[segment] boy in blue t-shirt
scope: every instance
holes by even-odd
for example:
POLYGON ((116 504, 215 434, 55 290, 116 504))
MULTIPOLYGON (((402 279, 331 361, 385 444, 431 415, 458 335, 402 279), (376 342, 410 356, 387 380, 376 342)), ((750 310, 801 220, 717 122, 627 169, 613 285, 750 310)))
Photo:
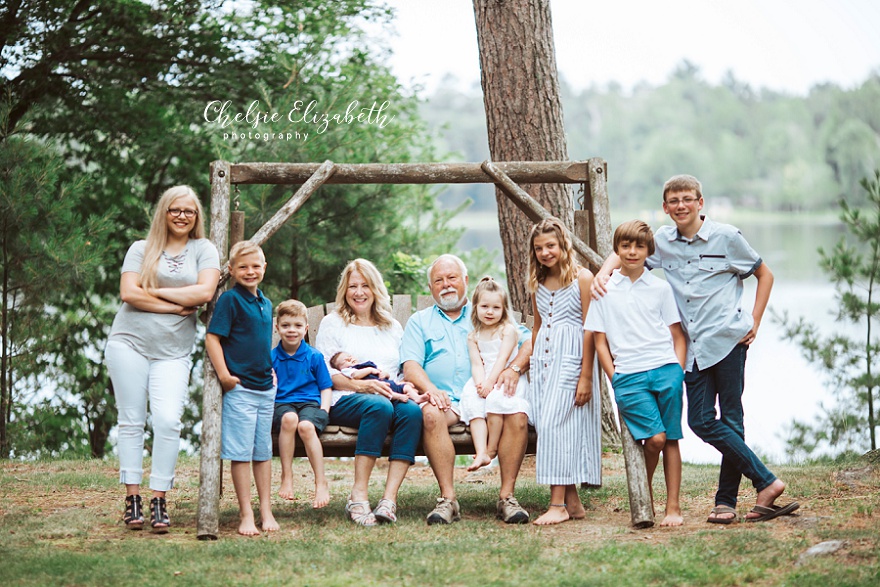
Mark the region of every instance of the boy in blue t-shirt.
POLYGON ((271 460, 272 456, 271 427, 275 394, 270 356, 272 331, 272 304, 257 287, 263 279, 266 264, 262 249, 249 241, 242 241, 232 246, 228 263, 231 277, 236 282, 233 288, 221 295, 216 304, 206 338, 206 349, 224 391, 222 411, 222 443, 221 458, 230 460, 233 482, 240 509, 239 533, 246 536, 259 536, 251 503, 251 465, 259 499, 262 530, 268 532, 280 530, 271 512, 271 460))
POLYGON ((325 476, 323 460, 323 450, 319 437, 328 424, 332 393, 332 381, 323 355, 303 340, 308 329, 306 306, 299 301, 287 300, 277 306, 276 327, 281 340, 271 353, 272 363, 277 379, 277 392, 274 405, 273 430, 279 434, 278 441, 282 472, 279 496, 289 500, 294 499, 292 462, 295 448, 295 437, 298 432, 315 476, 315 493, 313 508, 324 508, 330 501, 329 487, 325 476))
POLYGON ((645 261, 655 250, 653 233, 647 224, 636 219, 622 224, 616 229, 613 238, 614 251, 621 259, 621 268, 613 272, 607 284, 607 295, 591 302, 584 328, 594 333, 597 355, 601 366, 611 381, 620 414, 634 439, 643 442, 649 489, 662 451, 667 495, 665 514, 660 526, 682 526, 683 520, 680 506, 681 456, 678 442, 682 437, 682 396, 687 344, 671 287, 666 282, 646 272, 645 261))

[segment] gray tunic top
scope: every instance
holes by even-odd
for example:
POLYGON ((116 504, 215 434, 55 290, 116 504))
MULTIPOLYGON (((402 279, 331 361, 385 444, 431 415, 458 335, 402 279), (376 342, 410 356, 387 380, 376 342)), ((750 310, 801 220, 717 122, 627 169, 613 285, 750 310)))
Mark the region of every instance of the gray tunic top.
MULTIPOLYGON (((143 311, 127 303, 123 303, 113 322, 109 339, 127 344, 144 357, 155 360, 180 358, 191 354, 195 340, 197 318, 196 313, 184 316, 143 311)), ((219 256, 215 246, 207 239, 190 239, 183 252, 172 258, 163 253, 157 266, 157 281, 159 287, 180 287, 197 284, 199 271, 210 269, 220 269, 219 256)), ((131 245, 124 259, 121 273, 132 272, 140 274, 146 245, 146 240, 140 240, 131 245)))

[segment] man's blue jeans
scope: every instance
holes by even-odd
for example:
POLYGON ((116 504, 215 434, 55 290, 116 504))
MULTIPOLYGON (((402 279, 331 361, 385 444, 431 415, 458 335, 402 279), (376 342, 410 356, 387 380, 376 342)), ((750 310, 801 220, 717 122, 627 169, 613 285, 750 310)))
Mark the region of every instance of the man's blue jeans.
POLYGON ((420 407, 412 401, 404 402, 392 401, 378 394, 354 393, 340 398, 330 411, 330 424, 358 428, 358 433, 355 454, 376 457, 380 457, 387 434, 391 431, 392 437, 389 456, 389 460, 402 460, 411 464, 415 462, 415 454, 422 430, 422 415, 420 407))
POLYGON ((735 507, 742 474, 749 478, 757 491, 762 491, 777 479, 745 443, 742 400, 744 385, 744 368, 748 346, 739 343, 722 361, 703 370, 698 369, 695 362, 692 370, 685 375, 688 404, 688 424, 696 435, 722 453, 722 458, 715 504, 735 507), (716 397, 721 414, 719 419, 716 413, 716 397))

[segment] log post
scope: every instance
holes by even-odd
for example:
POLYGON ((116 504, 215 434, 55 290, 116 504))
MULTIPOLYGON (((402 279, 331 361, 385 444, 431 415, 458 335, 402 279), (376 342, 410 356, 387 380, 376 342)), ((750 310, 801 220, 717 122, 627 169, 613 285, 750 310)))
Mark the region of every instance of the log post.
MULTIPOLYGON (((220 456, 221 444, 222 389, 211 363, 206 354, 204 361, 204 381, 200 459, 200 485, 197 518, 197 538, 201 540, 214 540, 218 539, 219 523, 219 504, 222 468, 220 456)), ((222 266, 227 259, 230 191, 230 174, 228 161, 215 161, 211 167, 211 219, 210 238, 219 252, 222 266)), ((219 286, 206 310, 208 323, 213 310, 214 305, 222 290, 219 286)))
MULTIPOLYGON (((620 433, 617 426, 614 411, 614 405, 611 399, 604 373, 601 368, 597 370, 599 376, 594 379, 594 393, 601 397, 601 419, 603 446, 616 447, 621 445, 620 433)), ((574 210, 574 232, 583 239, 588 238, 591 229, 590 214, 587 210, 574 210)), ((581 259, 582 264, 585 259, 581 259)))
MULTIPOLYGON (((622 417, 618 412, 620 424, 620 439, 625 460, 632 525, 637 528, 648 528, 654 525, 653 505, 647 475, 642 445, 633 438, 622 417)), ((592 211, 593 218, 595 245, 602 259, 597 265, 601 267, 602 261, 613 251, 609 200, 607 192, 607 163, 598 157, 589 160, 589 198, 585 198, 585 205, 589 204, 592 211)), ((603 431, 604 429, 604 409, 603 411, 603 431)))
POLYGON ((230 248, 235 244, 244 240, 245 226, 245 212, 236 210, 231 212, 230 223, 230 233, 229 244, 230 248))

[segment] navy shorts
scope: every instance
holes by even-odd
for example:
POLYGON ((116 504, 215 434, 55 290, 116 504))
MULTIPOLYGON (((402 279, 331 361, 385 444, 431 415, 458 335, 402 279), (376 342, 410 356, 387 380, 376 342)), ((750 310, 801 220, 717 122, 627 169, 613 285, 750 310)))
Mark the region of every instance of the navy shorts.
POLYGON ((616 401, 625 422, 634 438, 638 440, 644 440, 665 431, 667 440, 678 440, 683 437, 681 423, 682 417, 684 372, 677 362, 646 371, 628 374, 613 374, 612 383, 616 401))
POLYGON ((294 403, 276 403, 274 406, 274 413, 272 425, 272 429, 275 434, 280 432, 282 418, 286 414, 292 412, 297 414, 300 421, 307 421, 313 424, 318 434, 321 434, 326 428, 329 422, 329 417, 328 413, 321 409, 317 402, 296 402, 294 403))

